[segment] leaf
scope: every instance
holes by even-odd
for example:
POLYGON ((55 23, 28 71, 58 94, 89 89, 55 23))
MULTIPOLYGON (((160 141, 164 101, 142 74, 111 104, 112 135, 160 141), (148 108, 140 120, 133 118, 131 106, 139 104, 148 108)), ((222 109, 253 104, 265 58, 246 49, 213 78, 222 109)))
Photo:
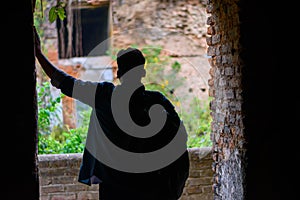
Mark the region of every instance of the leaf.
POLYGON ((62 20, 66 17, 65 12, 65 11, 62 7, 58 7, 60 8, 57 8, 57 13, 59 18, 62 20))
POLYGON ((52 7, 49 11, 49 19, 50 23, 53 23, 57 18, 56 7, 52 7))

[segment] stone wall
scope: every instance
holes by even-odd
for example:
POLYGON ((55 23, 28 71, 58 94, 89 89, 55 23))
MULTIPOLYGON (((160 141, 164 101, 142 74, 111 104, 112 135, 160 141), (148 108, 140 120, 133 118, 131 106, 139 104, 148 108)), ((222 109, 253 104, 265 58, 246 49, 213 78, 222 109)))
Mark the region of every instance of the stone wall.
POLYGON ((171 1, 159 0, 130 0, 122 1, 112 0, 112 12, 113 32, 112 36, 113 42, 113 46, 123 48, 129 45, 135 44, 138 45, 159 45, 166 49, 168 54, 179 57, 184 56, 201 56, 207 45, 205 40, 207 31, 206 28, 206 1, 192 0, 171 1))
MULTIPOLYGON (((238 14, 240 10, 239 6, 239 2, 228 1, 224 0, 217 0, 213 1, 208 1, 207 11, 210 15, 207 20, 208 28, 208 35, 207 39, 208 49, 207 54, 212 57, 209 60, 211 67, 210 71, 211 79, 209 79, 209 94, 212 98, 211 105, 212 120, 211 124, 212 132, 211 136, 213 144, 213 158, 214 160, 213 169, 215 173, 214 182, 214 186, 215 200, 228 199, 243 199, 243 193, 245 184, 244 179, 245 160, 246 143, 244 133, 245 127, 244 123, 245 117, 243 102, 244 103, 243 97, 247 92, 243 91, 242 77, 243 63, 243 56, 241 53, 243 48, 240 43, 240 18, 238 14)), ((255 106, 251 105, 251 113, 255 106)))
POLYGON ((209 72, 210 66, 206 55, 207 45, 206 41, 207 33, 207 25, 206 0, 128 0, 124 1, 112 0, 112 25, 113 27, 112 42, 114 48, 124 48, 131 45, 136 45, 139 47, 147 46, 148 47, 162 47, 162 53, 171 57, 171 63, 178 61, 181 65, 181 69, 177 76, 182 77, 186 80, 184 84, 180 85, 173 93, 179 97, 186 97, 186 101, 182 100, 181 105, 190 104, 190 99, 196 97, 205 101, 208 97, 208 86, 207 81, 209 78, 209 72))
MULTIPOLYGON (((39 155, 40 191, 40 200, 99 200, 98 185, 87 186, 78 182, 77 180, 82 154, 55 154, 39 155)), ((183 195, 179 200, 194 200, 199 199, 204 200, 213 199, 212 186, 213 175, 212 166, 211 148, 193 148, 189 149, 190 157, 190 175, 186 184, 183 195)))

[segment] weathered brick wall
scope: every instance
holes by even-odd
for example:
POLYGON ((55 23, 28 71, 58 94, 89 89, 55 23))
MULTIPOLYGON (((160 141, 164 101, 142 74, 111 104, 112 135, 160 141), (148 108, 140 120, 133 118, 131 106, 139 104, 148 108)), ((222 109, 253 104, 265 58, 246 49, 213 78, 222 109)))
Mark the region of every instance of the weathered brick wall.
POLYGON ((240 39, 239 2, 230 0, 208 0, 207 11, 210 15, 207 21, 208 29, 207 33, 211 36, 207 38, 208 49, 207 54, 212 57, 209 59, 211 67, 210 71, 211 79, 208 81, 209 85, 209 95, 214 98, 211 102, 212 119, 211 128, 212 126, 213 156, 214 161, 213 168, 215 173, 214 182, 214 186, 215 200, 222 199, 243 199, 244 184, 245 154, 245 142, 242 106, 243 102, 242 95, 242 69, 243 65, 240 52, 242 47, 239 43, 240 39))
POLYGON ((206 0, 182 0, 178 1, 160 0, 128 0, 124 1, 112 0, 113 44, 115 47, 122 48, 133 44, 144 45, 158 45, 164 48, 167 54, 178 57, 187 56, 201 56, 207 44, 205 40, 206 34, 206 13, 205 9, 206 5, 206 0))
MULTIPOLYGON (((202 100, 208 100, 208 86, 207 81, 209 78, 209 70, 210 66, 206 54, 207 45, 206 41, 207 31, 206 21, 207 21, 206 5, 207 0, 125 0, 127 1, 112 0, 112 27, 113 31, 112 38, 112 43, 114 48, 125 48, 132 45, 154 47, 161 47, 163 55, 169 55, 171 63, 176 62, 180 62, 181 69, 177 76, 186 79, 185 83, 177 87, 173 94, 181 98, 181 105, 189 105, 191 100, 196 97, 202 100)), ((148 67, 152 64, 148 62, 148 67)), ((156 65, 160 63, 153 63, 156 65)), ((170 88, 174 86, 169 85, 170 88)))
MULTIPOLYGON (((39 155, 40 191, 41 200, 99 200, 98 191, 99 185, 87 186, 78 182, 77 180, 82 154, 50 154, 46 155, 39 155)), ((194 200, 198 199, 205 200, 212 199, 212 185, 213 173, 211 167, 212 163, 211 148, 193 148, 189 149, 190 157, 190 175, 186 184, 183 195, 180 200, 194 200)))

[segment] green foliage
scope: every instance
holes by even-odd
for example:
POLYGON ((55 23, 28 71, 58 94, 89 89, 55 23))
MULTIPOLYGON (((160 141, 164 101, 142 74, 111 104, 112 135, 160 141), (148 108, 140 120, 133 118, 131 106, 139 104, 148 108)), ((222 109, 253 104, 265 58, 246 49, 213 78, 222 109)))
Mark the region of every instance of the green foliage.
POLYGON ((61 143, 53 138, 49 135, 43 135, 39 133, 38 138, 39 138, 38 149, 38 154, 54 154, 61 153, 62 145, 61 143))
POLYGON ((59 133, 59 137, 57 138, 58 135, 54 134, 39 134, 39 143, 38 148, 39 154, 50 154, 71 153, 82 153, 84 149, 86 137, 82 135, 82 134, 81 130, 77 129, 72 129, 68 130, 65 130, 59 133))
POLYGON ((66 18, 65 12, 65 8, 64 10, 65 4, 63 2, 59 1, 56 6, 51 7, 49 11, 49 22, 52 23, 58 18, 61 20, 64 20, 65 16, 66 18))
POLYGON ((172 64, 172 68, 175 72, 179 72, 181 68, 181 64, 177 61, 176 61, 172 64))
MULTIPOLYGON (((43 6, 43 1, 46 1, 44 0, 36 0, 36 5, 34 15, 34 25, 37 31, 39 36, 43 42, 45 34, 44 33, 44 29, 40 27, 42 27, 42 26, 45 22, 44 14, 43 14, 45 11, 45 7, 47 6, 43 6)), ((43 43, 41 43, 41 48, 45 51, 43 52, 47 52, 47 49, 44 48, 45 44, 43 43)))
POLYGON ((34 24, 36 28, 37 26, 37 30, 40 36, 44 36, 43 35, 38 28, 40 27, 43 22, 44 18, 43 14, 44 12, 43 1, 41 0, 36 0, 36 5, 34 15, 34 24))
MULTIPOLYGON (((144 80, 146 89, 152 90, 156 90, 161 92, 168 97, 173 104, 178 108, 180 107, 180 102, 186 97, 175 96, 174 93, 178 87, 185 83, 186 79, 182 78, 178 75, 181 70, 181 64, 177 61, 172 62, 168 56, 162 54, 160 47, 147 46, 141 48, 141 50, 145 56, 147 63, 146 67, 147 75, 144 80)), ((210 126, 211 120, 209 105, 209 101, 202 102, 197 98, 195 97, 190 101, 189 110, 181 109, 180 110, 179 114, 185 125, 188 133, 188 147, 201 147, 212 146, 212 143, 210 139, 211 130, 210 126)))
POLYGON ((62 148, 62 153, 78 153, 78 152, 82 153, 84 148, 85 141, 85 137, 82 137, 82 135, 76 129, 72 129, 68 131, 70 132, 63 132, 64 138, 65 136, 64 142, 62 148))
POLYGON ((166 67, 169 61, 169 58, 165 56, 161 56, 160 57, 162 48, 160 47, 150 46, 147 46, 140 48, 143 53, 145 56, 147 62, 145 66, 146 71, 147 75, 146 76, 143 80, 143 82, 145 85, 146 89, 151 90, 157 90, 161 92, 166 96, 170 96, 170 88, 166 86, 170 85, 169 84, 168 80, 165 76, 165 65, 166 67))
POLYGON ((162 54, 162 48, 158 46, 145 46, 140 48, 144 55, 147 61, 145 69, 146 69, 147 76, 142 80, 145 85, 146 89, 151 90, 156 90, 161 92, 167 97, 175 104, 178 105, 179 101, 174 94, 175 89, 184 83, 184 79, 179 77, 178 74, 180 72, 181 66, 178 61, 171 63, 170 57, 162 54))
POLYGON ((204 101, 200 101, 198 98, 194 98, 190 103, 189 108, 191 108, 187 111, 183 111, 181 114, 181 117, 183 120, 186 127, 188 134, 189 132, 188 139, 188 147, 203 147, 212 146, 212 142, 210 139, 211 129, 210 125, 212 120, 210 113, 209 104, 209 100, 204 101))
POLYGON ((70 129, 62 123, 61 118, 59 114, 61 111, 59 106, 61 102, 62 94, 59 97, 53 98, 51 94, 50 86, 50 82, 45 82, 40 85, 37 85, 38 101, 38 128, 39 126, 38 135, 39 140, 38 145, 38 154, 73 153, 83 152, 86 137, 91 109, 85 110, 81 113, 83 121, 81 126, 75 129, 70 129))
POLYGON ((58 114, 59 114, 60 108, 58 107, 61 101, 62 96, 59 96, 55 98, 52 97, 50 87, 50 83, 48 82, 43 82, 41 85, 37 84, 37 90, 38 116, 39 133, 44 134, 48 134, 51 129, 51 122, 58 120, 59 122, 60 118, 58 114))
MULTIPOLYGON (((55 6, 51 7, 48 14, 49 14, 49 22, 52 23, 58 18, 61 20, 64 20, 66 16, 65 11, 65 3, 62 1, 57 0, 59 1, 57 3, 55 6)), ((45 8, 43 2, 43 0, 36 0, 36 5, 34 15, 34 23, 36 27, 40 27, 44 19, 44 14, 45 8)), ((46 3, 48 3, 47 1, 46 3)), ((41 34, 40 36, 42 36, 41 34)))

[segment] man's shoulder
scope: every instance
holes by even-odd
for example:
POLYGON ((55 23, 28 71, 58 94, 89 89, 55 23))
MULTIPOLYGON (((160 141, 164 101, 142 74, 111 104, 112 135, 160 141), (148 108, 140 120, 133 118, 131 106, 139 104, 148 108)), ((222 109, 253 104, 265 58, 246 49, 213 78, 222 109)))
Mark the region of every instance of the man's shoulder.
POLYGON ((106 87, 115 87, 115 85, 111 82, 107 81, 104 81, 100 82, 100 84, 106 87))
POLYGON ((98 85, 103 89, 107 89, 111 90, 115 88, 115 85, 111 82, 105 81, 101 81, 103 82, 99 82, 98 85))
POLYGON ((158 100, 164 104, 169 106, 173 107, 173 106, 171 102, 166 95, 159 91, 155 90, 146 90, 146 94, 151 97, 152 97, 153 101, 154 99, 158 100))
POLYGON ((166 95, 159 91, 153 90, 146 90, 146 94, 151 97, 153 97, 149 99, 151 99, 155 102, 160 103, 166 108, 170 111, 170 110, 174 110, 174 108, 175 108, 173 104, 170 100, 166 95))
POLYGON ((164 94, 162 92, 154 90, 145 90, 145 92, 146 94, 151 96, 165 99, 166 98, 164 94))
POLYGON ((112 83, 107 81, 102 81, 104 82, 98 82, 97 90, 97 94, 100 95, 110 96, 113 91, 115 87, 116 86, 112 83))

